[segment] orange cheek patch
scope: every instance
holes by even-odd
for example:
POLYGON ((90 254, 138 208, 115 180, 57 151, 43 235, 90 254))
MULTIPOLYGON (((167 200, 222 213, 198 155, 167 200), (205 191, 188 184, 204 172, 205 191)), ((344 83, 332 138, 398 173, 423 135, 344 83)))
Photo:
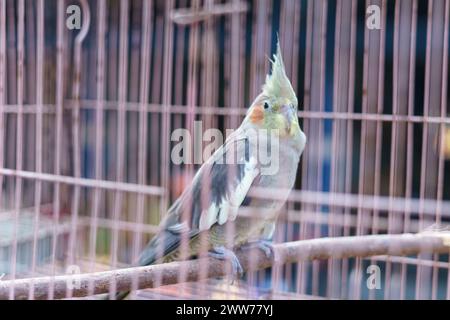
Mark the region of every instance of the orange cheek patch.
POLYGON ((250 115, 250 119, 252 123, 258 123, 262 121, 263 121, 264 117, 264 112, 262 107, 260 106, 255 106, 252 111, 250 115))

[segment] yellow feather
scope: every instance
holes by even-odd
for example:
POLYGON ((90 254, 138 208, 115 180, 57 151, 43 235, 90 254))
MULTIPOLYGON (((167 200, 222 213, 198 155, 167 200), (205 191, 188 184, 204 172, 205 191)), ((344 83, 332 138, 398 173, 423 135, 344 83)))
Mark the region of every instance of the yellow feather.
POLYGON ((263 91, 264 95, 274 99, 279 99, 281 98, 286 99, 297 105, 297 100, 296 96, 289 79, 286 74, 284 65, 279 41, 278 40, 276 53, 273 57, 273 60, 271 60, 272 69, 271 74, 266 76, 266 80, 263 86, 263 91))

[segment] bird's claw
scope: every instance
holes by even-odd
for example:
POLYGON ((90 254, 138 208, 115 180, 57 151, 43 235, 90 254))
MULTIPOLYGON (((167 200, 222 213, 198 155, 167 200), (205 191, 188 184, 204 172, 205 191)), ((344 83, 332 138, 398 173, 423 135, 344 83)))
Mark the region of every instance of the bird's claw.
POLYGON ((232 268, 232 272, 234 277, 240 277, 243 275, 244 271, 238 258, 232 250, 228 249, 223 246, 219 246, 214 248, 213 251, 209 252, 209 256, 221 260, 228 260, 231 262, 232 268))
POLYGON ((267 258, 273 258, 274 256, 274 251, 273 246, 271 241, 262 239, 255 241, 249 242, 243 247, 246 249, 258 248, 258 249, 262 250, 267 258))

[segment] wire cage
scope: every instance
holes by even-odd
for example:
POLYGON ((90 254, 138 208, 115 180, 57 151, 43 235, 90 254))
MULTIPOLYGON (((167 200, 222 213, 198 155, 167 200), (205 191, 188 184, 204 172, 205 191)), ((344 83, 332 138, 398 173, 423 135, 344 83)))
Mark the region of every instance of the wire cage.
MULTIPOLYGON (((170 156, 176 142, 171 134, 181 127, 198 134, 214 127, 222 131, 237 128, 263 84, 279 36, 286 70, 299 99, 299 121, 308 141, 299 166, 296 183, 278 219, 273 243, 330 237, 415 233, 450 222, 450 125, 448 95, 449 2, 444 0, 319 0, 79 0, 0 0, 0 272, 1 282, 67 274, 68 270, 84 273, 118 269, 132 265, 175 199, 180 195, 201 163, 174 164, 170 156), (69 25, 81 13, 80 24, 69 25)), ((206 280, 204 269, 199 281, 141 290, 133 298, 274 298, 300 299, 325 298, 358 299, 448 299, 450 295, 449 255, 444 253, 413 254, 321 259, 276 265, 263 271, 249 273, 238 284, 216 279, 206 280), (365 284, 373 266, 380 271, 380 284, 371 289, 365 284)), ((207 142, 200 138, 191 154, 196 160, 207 142)), ((50 286, 47 298, 55 298, 57 287, 50 286)), ((30 285, 27 298, 35 298, 34 285, 30 285)), ((114 277, 108 290, 116 292, 114 277)), ((14 285, 9 290, 9 298, 14 298, 14 285)))

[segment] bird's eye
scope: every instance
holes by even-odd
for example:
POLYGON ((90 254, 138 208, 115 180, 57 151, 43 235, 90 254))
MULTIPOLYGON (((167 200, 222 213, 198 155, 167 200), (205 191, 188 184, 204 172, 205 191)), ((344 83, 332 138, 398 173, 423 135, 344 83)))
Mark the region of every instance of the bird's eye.
POLYGON ((264 109, 266 109, 266 111, 269 107, 269 105, 266 101, 264 104, 264 109))

